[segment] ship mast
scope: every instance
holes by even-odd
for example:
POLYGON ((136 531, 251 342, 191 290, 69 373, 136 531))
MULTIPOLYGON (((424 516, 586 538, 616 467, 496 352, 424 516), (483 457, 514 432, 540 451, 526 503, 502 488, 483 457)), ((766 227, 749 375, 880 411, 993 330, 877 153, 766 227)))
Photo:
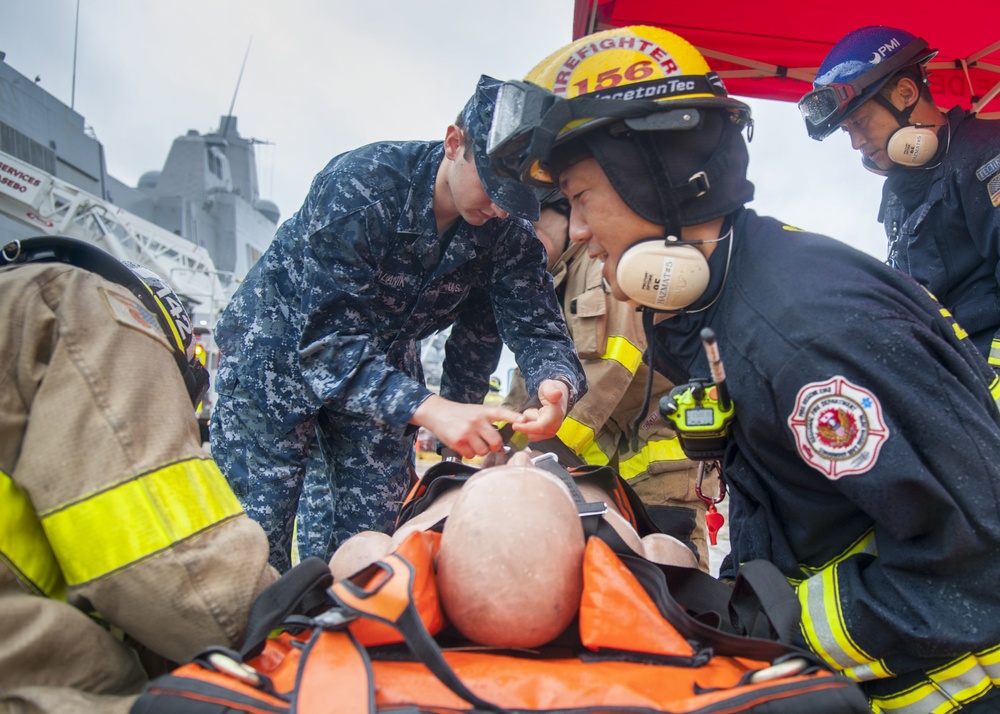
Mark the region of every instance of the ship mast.
POLYGON ((79 24, 80 0, 77 0, 76 7, 76 16, 74 32, 73 70, 72 72, 71 93, 71 103, 70 108, 75 110, 75 92, 76 74, 78 47, 79 24))
POLYGON ((252 42, 252 35, 249 40, 241 66, 233 96, 226 117, 226 121, 220 132, 223 138, 227 136, 228 127, 231 119, 240 85, 247 60, 252 42))

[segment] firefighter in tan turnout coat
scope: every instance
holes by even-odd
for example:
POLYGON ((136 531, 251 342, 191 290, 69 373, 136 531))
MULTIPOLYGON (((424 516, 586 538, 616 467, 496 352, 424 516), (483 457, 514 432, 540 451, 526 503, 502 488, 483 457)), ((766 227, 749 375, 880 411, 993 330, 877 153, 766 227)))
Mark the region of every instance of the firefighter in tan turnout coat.
POLYGON ((246 517, 216 466, 202 448, 192 403, 207 382, 185 352, 191 341, 190 322, 175 295, 150 273, 136 274, 91 244, 43 237, 5 245, 0 270, 0 634, 0 712, 126 712, 146 682, 153 662, 184 661, 208 645, 238 646, 244 634, 249 608, 257 593, 277 577, 267 562, 267 542, 261 529, 246 517))

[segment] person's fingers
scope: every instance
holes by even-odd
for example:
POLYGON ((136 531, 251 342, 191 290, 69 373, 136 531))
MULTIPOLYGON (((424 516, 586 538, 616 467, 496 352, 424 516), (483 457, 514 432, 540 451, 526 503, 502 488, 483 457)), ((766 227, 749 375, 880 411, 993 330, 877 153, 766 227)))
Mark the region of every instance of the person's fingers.
POLYGON ((487 449, 486 453, 498 451, 503 447, 503 440, 498 430, 494 428, 488 428, 484 434, 482 435, 487 449))
POLYGON ((529 408, 519 415, 519 419, 513 422, 515 429, 517 424, 522 424, 530 422, 537 421, 539 417, 539 408, 529 408))
POLYGON ((549 405, 543 407, 538 411, 535 419, 512 424, 513 430, 526 434, 530 440, 540 440, 554 436, 562 422, 564 416, 559 408, 549 405))
MULTIPOLYGON (((482 456, 489 452, 489 446, 484 434, 484 429, 476 431, 470 435, 469 444, 474 456, 482 456)), ((491 426, 488 430, 495 431, 491 426)))
POLYGON ((539 411, 538 417, 536 420, 536 425, 542 428, 547 428, 552 425, 556 424, 562 420, 563 414, 561 409, 557 406, 549 404, 542 407, 539 411))
POLYGON ((474 458, 477 454, 469 442, 465 440, 457 442, 453 448, 462 458, 474 458))
POLYGON ((484 408, 484 414, 487 420, 494 422, 508 422, 512 423, 521 419, 522 415, 521 413, 507 408, 496 406, 484 408))
POLYGON ((568 387, 561 382, 553 380, 547 380, 539 387, 539 399, 544 403, 554 404, 566 403, 568 395, 568 387))
POLYGON ((472 458, 476 456, 484 456, 490 452, 497 451, 502 448, 502 438, 496 428, 491 423, 487 423, 479 429, 471 429, 465 437, 457 440, 452 448, 464 458, 472 458))

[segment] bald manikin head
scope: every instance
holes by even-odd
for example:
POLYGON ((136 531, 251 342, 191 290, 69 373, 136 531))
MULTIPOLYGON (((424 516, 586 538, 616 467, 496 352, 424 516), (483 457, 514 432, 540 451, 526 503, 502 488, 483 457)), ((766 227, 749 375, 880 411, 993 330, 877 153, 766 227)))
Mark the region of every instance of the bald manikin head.
POLYGON ((437 565, 442 606, 449 620, 465 637, 480 644, 502 647, 537 647, 555 638, 573 619, 579 607, 583 581, 583 557, 585 540, 577 509, 565 486, 554 475, 533 466, 525 454, 516 454, 506 465, 488 468, 476 473, 464 484, 445 525, 437 565))
MULTIPOLYGON (((440 494, 428 508, 401 526, 393 536, 365 531, 349 539, 335 552, 330 565, 335 579, 345 578, 389 554, 411 531, 428 529, 447 516, 436 564, 441 604, 450 622, 470 641, 494 647, 536 647, 554 639, 572 622, 580 603, 585 539, 576 506, 567 486, 554 474, 534 466, 527 451, 513 454, 505 464, 482 469, 462 484, 440 494)), ((697 567, 695 556, 683 543, 663 534, 648 535, 641 539, 600 487, 580 477, 575 480, 586 501, 604 501, 609 506, 604 518, 635 553, 657 563, 697 567)))

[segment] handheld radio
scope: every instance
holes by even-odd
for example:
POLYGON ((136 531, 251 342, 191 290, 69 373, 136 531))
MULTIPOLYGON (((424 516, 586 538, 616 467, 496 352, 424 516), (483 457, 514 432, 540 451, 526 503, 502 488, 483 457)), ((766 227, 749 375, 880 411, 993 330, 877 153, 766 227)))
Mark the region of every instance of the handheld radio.
POLYGON ((725 375, 714 331, 706 327, 700 333, 712 374, 711 380, 694 378, 689 383, 674 387, 669 394, 661 399, 659 406, 660 414, 673 425, 684 453, 691 459, 701 461, 720 459, 724 454, 729 437, 730 427, 735 417, 734 406, 728 394, 725 375))

